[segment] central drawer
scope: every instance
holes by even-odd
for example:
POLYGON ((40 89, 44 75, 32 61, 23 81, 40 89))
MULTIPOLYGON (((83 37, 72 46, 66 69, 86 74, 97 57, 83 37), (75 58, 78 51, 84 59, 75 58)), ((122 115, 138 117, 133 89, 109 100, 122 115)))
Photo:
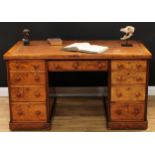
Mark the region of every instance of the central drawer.
POLYGON ((108 61, 48 61, 48 70, 51 71, 107 71, 108 69, 108 61))

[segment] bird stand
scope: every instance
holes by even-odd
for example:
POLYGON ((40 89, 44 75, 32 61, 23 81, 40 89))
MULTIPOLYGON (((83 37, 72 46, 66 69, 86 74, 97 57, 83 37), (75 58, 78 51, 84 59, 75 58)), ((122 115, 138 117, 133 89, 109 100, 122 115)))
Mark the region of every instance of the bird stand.
POLYGON ((126 47, 132 47, 133 46, 130 42, 129 40, 122 40, 122 42, 121 46, 126 47))

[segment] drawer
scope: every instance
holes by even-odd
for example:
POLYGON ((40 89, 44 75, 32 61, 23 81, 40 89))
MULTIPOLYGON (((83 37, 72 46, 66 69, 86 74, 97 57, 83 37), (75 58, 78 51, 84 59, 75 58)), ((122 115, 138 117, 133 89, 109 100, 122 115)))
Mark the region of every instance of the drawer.
POLYGON ((146 84, 146 72, 140 72, 126 71, 122 71, 118 72, 120 71, 116 72, 114 70, 111 74, 111 81, 112 79, 111 83, 114 84, 146 84))
POLYGON ((145 114, 145 103, 143 102, 133 102, 135 103, 131 102, 112 102, 111 105, 111 114, 110 112, 111 120, 114 121, 144 121, 145 117, 144 118, 145 114))
POLYGON ((46 121, 47 119, 46 108, 45 103, 39 103, 39 104, 27 102, 20 102, 16 103, 18 102, 13 102, 11 106, 11 110, 12 118, 13 121, 46 121))
POLYGON ((16 61, 10 61, 8 62, 8 66, 10 71, 45 71, 45 63, 44 61, 40 61, 32 60, 33 61, 25 60, 20 60, 16 61))
POLYGON ((145 85, 130 85, 128 86, 112 86, 111 91, 111 101, 144 101, 145 99, 145 89, 146 91, 145 85))
POLYGON ((13 86, 9 89, 11 89, 10 93, 11 101, 40 101, 38 102, 46 101, 46 92, 45 87, 41 86, 28 87, 24 86, 13 86))
POLYGON ((139 71, 143 71, 145 72, 147 68, 147 61, 141 60, 134 61, 136 60, 123 61, 119 60, 115 60, 111 62, 111 67, 112 71, 116 70, 117 71, 126 70, 139 71))
POLYGON ((45 72, 10 72, 10 84, 13 85, 21 85, 19 84, 26 85, 30 85, 34 84, 38 85, 39 84, 45 84, 46 77, 45 72))
POLYGON ((51 71, 86 71, 84 70, 91 71, 104 71, 108 70, 108 61, 49 61, 48 64, 48 70, 51 71))

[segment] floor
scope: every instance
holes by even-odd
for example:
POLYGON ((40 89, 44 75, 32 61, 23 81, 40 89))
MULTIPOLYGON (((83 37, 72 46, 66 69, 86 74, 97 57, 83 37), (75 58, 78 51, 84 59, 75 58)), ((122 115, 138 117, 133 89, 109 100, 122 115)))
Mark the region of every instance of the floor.
MULTIPOLYGON (((71 98, 59 97, 56 104, 54 116, 52 120, 52 127, 51 131, 72 131, 70 132, 77 131, 94 131, 98 132, 107 131, 114 131, 112 130, 107 130, 106 127, 106 122, 104 109, 102 100, 100 98, 84 97, 77 97, 71 98)), ((9 128, 9 107, 8 98, 6 97, 0 97, 0 131, 10 131, 9 128)), ((155 96, 150 96, 148 100, 149 100, 148 105, 148 126, 149 126, 147 130, 128 130, 131 131, 155 131, 155 96)))

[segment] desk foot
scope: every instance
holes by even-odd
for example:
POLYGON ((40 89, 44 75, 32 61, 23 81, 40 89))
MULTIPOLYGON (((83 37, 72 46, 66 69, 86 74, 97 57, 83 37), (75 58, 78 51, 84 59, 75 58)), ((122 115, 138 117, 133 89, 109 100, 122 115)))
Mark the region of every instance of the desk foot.
POLYGON ((141 121, 137 122, 115 122, 109 121, 111 122, 107 122, 107 127, 108 129, 117 130, 123 130, 132 129, 130 130, 134 129, 132 130, 137 129, 143 129, 141 130, 147 129, 148 125, 148 122, 146 121, 139 122, 141 121))
POLYGON ((24 131, 30 130, 28 131, 37 130, 50 130, 51 128, 51 123, 43 122, 26 122, 22 123, 24 122, 20 122, 16 123, 18 122, 14 123, 16 122, 12 123, 10 121, 10 129, 14 131, 19 130, 26 130, 24 131))

